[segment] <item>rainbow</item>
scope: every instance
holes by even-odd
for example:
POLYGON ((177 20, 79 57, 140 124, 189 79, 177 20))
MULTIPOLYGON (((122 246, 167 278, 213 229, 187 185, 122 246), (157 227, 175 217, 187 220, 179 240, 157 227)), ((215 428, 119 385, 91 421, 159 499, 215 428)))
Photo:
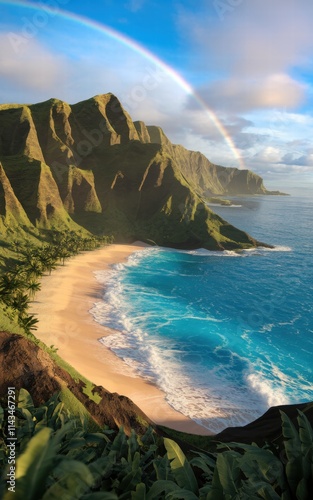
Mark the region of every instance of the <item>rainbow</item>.
POLYGON ((82 25, 95 30, 128 47, 147 60, 153 63, 171 77, 186 93, 194 98, 223 137, 238 163, 239 169, 245 169, 244 161, 231 136, 216 114, 209 108, 203 100, 194 90, 188 82, 175 70, 155 55, 134 40, 115 30, 105 25, 95 21, 65 10, 58 7, 57 12, 47 4, 37 4, 31 1, 21 0, 12 1, 0 0, 0 4, 6 4, 20 7, 32 10, 39 10, 44 6, 45 10, 50 12, 57 16, 74 21, 82 25))

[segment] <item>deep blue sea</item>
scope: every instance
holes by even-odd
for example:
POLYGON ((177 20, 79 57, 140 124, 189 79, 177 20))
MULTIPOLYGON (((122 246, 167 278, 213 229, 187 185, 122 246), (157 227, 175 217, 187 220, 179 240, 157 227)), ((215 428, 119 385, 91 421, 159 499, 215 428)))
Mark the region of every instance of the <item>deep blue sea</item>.
POLYGON ((114 265, 111 271, 97 273, 98 279, 105 285, 103 301, 96 304, 92 312, 96 320, 121 332, 102 339, 104 343, 143 377, 157 384, 165 393, 168 402, 176 409, 216 433, 228 426, 247 424, 258 417, 273 405, 313 401, 313 269, 313 198, 259 196, 232 198, 238 205, 230 207, 211 207, 222 217, 262 241, 275 245, 274 251, 262 248, 239 252, 179 251, 154 247, 132 254, 126 263, 114 265))

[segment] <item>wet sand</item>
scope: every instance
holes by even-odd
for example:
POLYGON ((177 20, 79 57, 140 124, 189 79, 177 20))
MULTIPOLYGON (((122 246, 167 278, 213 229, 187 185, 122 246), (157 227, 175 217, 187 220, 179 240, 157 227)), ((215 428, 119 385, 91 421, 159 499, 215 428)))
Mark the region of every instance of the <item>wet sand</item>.
POLYGON ((83 376, 97 385, 101 385, 107 390, 129 397, 153 422, 178 430, 195 434, 210 435, 209 431, 175 410, 166 402, 164 393, 157 387, 141 378, 125 363, 109 349, 99 342, 100 338, 112 334, 113 330, 97 323, 89 312, 95 303, 102 300, 103 286, 96 279, 94 272, 108 269, 110 265, 124 261, 131 253, 142 250, 146 245, 139 243, 131 245, 110 245, 91 252, 85 252, 73 257, 67 261, 49 276, 43 276, 41 283, 41 290, 37 293, 30 312, 36 314, 39 320, 38 328, 35 335, 48 346, 54 345, 58 350, 60 357, 70 364, 83 376))

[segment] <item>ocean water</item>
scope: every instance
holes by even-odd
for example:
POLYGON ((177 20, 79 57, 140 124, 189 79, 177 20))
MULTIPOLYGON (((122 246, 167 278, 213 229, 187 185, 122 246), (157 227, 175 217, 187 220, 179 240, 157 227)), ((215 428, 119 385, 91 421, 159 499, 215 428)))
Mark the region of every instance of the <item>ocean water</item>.
POLYGON ((165 392, 167 401, 177 410, 215 433, 227 427, 249 423, 274 405, 313 401, 313 319, 312 315, 313 281, 312 263, 313 239, 313 202, 311 198, 282 197, 264 197, 241 197, 233 200, 238 204, 230 207, 214 207, 215 212, 260 240, 275 245, 273 250, 262 248, 241 252, 180 251, 154 247, 132 254, 127 262, 113 266, 110 271, 97 273, 97 278, 104 286, 103 301, 96 303, 91 313, 98 322, 121 331, 101 340, 140 375, 158 385, 165 392))

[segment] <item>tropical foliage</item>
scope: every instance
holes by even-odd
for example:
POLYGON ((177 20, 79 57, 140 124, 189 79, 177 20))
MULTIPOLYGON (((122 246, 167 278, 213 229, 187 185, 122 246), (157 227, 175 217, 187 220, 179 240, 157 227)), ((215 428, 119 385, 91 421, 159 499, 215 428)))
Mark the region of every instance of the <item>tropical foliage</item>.
POLYGON ((101 245, 112 243, 112 237, 86 237, 71 231, 66 232, 51 232, 51 242, 36 246, 28 244, 16 248, 17 253, 21 256, 17 263, 13 264, 7 271, 0 276, 0 302, 4 314, 11 320, 18 323, 19 327, 28 335, 35 329, 38 321, 35 316, 28 313, 29 305, 35 294, 40 288, 40 284, 39 279, 46 273, 50 274, 55 269, 57 265, 64 264, 66 259, 82 251, 92 250, 101 245))
POLYGON ((8 467, 7 426, 7 410, 4 404, 0 411, 0 462, 3 472, 0 495, 6 500, 42 500, 63 499, 68 500, 117 499, 148 500, 201 499, 206 500, 259 499, 308 500, 312 498, 313 484, 313 430, 305 415, 298 411, 298 430, 285 414, 281 411, 283 443, 280 447, 268 446, 261 448, 254 444, 246 445, 238 443, 220 444, 216 452, 211 454, 194 450, 192 459, 188 460, 178 444, 170 439, 158 437, 151 427, 142 437, 133 433, 128 437, 121 428, 118 433, 105 429, 98 432, 90 432, 85 422, 74 419, 55 395, 44 405, 36 409, 28 392, 22 389, 19 395, 19 402, 16 411, 16 482, 15 493, 8 491, 6 481, 8 467))

